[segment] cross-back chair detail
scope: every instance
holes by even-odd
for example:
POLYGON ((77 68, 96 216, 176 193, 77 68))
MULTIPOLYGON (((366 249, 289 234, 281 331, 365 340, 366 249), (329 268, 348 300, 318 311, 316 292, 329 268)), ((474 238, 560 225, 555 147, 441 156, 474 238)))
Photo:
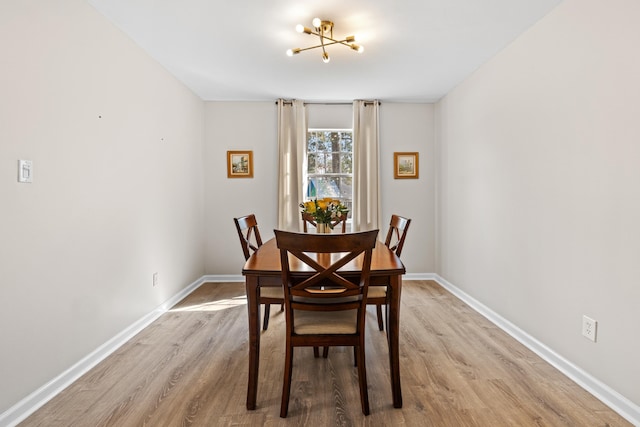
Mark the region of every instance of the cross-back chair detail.
POLYGON ((393 214, 390 221, 389 227, 385 241, 385 245, 395 252, 398 257, 400 257, 404 244, 406 236, 411 221, 412 220, 401 216, 393 214))
POLYGON ((280 417, 287 416, 291 385, 293 353, 294 347, 343 346, 353 346, 356 353, 362 413, 369 415, 369 406, 366 377, 365 346, 365 330, 366 298, 369 285, 372 251, 375 246, 378 230, 347 234, 306 234, 274 230, 280 255, 284 288, 286 327, 286 352, 280 417), (302 277, 298 272, 302 264, 310 273, 302 277))
MULTIPOLYGON (((385 245, 399 257, 401 255, 411 220, 407 218, 394 214, 392 214, 388 230, 385 241, 385 245)), ((384 324, 382 310, 382 305, 386 305, 386 299, 387 291, 386 286, 373 286, 369 288, 368 300, 368 304, 376 306, 376 310, 378 325, 380 331, 384 331, 384 324)))
MULTIPOLYGON (((252 253, 258 250, 263 244, 256 219, 255 214, 251 214, 235 218, 234 220, 245 259, 248 260, 252 253)), ((260 304, 264 304, 264 310, 263 329, 267 331, 270 313, 270 304, 279 304, 282 311, 284 308, 284 298, 282 289, 277 287, 261 287, 259 291, 260 304)))
POLYGON ((244 255, 246 261, 253 252, 257 251, 259 247, 263 244, 256 219, 255 214, 250 214, 245 216, 234 218, 234 220, 244 255))

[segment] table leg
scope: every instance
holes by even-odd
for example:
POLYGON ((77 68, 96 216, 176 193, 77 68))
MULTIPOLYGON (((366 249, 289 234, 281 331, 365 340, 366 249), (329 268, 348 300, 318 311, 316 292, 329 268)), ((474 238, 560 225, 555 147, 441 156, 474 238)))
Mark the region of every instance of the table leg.
POLYGON ((389 350, 389 356, 391 383, 392 387, 393 403, 394 408, 402 408, 402 396, 400 376, 399 355, 399 336, 400 330, 399 326, 400 316, 400 300, 402 284, 402 275, 390 276, 391 285, 390 287, 390 297, 387 302, 386 312, 387 334, 389 350))
POLYGON ((257 276, 246 276, 246 288, 249 330, 249 358, 248 381, 246 406, 248 410, 254 410, 256 407, 259 366, 260 338, 260 307, 258 295, 258 280, 257 276))

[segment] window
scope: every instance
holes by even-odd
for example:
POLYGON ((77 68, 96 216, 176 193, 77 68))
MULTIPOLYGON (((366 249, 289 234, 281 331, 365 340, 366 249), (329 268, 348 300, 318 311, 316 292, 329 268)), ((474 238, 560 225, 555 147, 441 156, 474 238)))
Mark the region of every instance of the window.
POLYGON ((308 198, 319 198, 330 197, 340 199, 343 204, 349 208, 349 218, 351 218, 352 206, 353 172, 353 130, 321 129, 310 129, 307 134, 307 190, 306 194, 308 198))

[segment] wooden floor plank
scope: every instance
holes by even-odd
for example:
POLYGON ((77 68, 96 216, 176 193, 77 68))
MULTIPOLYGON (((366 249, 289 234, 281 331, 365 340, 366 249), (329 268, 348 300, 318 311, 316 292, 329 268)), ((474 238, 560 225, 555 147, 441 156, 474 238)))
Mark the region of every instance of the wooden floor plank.
POLYGON ((203 285, 81 378, 25 420, 20 426, 280 426, 284 425, 343 426, 359 425, 458 426, 631 426, 624 419, 505 333, 432 281, 404 281, 401 313, 400 354, 404 407, 396 410, 392 406, 386 338, 378 329, 374 309, 369 313, 366 342, 368 383, 371 415, 365 418, 360 410, 357 374, 351 348, 332 348, 328 359, 314 358, 311 349, 302 348, 295 351, 292 390, 288 419, 279 418, 284 352, 284 314, 273 306, 268 330, 262 333, 257 409, 249 412, 245 407, 246 398, 248 343, 246 300, 243 283, 212 283, 203 285))

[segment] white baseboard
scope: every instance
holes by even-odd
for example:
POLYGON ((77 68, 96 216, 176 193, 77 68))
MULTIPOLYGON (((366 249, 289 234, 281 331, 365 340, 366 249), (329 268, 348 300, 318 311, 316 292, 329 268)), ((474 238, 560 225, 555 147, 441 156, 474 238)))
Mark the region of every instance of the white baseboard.
POLYGON ((402 277, 403 281, 412 280, 431 280, 438 281, 439 277, 437 274, 433 273, 405 273, 402 277))
POLYGON ((241 275, 206 275, 201 278, 203 283, 212 282, 245 282, 245 277, 241 275))
MULTIPOLYGON (((151 312, 144 316, 54 379, 41 387, 0 415, 0 427, 11 427, 15 426, 111 354, 177 303, 204 283, 211 282, 244 282, 244 277, 240 275, 205 275, 185 288, 151 312)), ((403 280, 434 280, 447 290, 563 373, 634 425, 640 427, 640 407, 561 356, 545 345, 438 275, 431 273, 408 273, 403 276, 403 280)))
POLYGON ((558 354, 544 344, 528 334, 486 306, 438 275, 434 275, 433 279, 447 290, 532 351, 553 366, 634 425, 640 427, 640 407, 591 375, 558 354))
POLYGON ((152 311, 135 322, 65 371, 23 399, 0 415, 0 427, 12 427, 21 422, 71 384, 145 328, 173 306, 205 282, 205 275, 183 289, 171 298, 152 311))

